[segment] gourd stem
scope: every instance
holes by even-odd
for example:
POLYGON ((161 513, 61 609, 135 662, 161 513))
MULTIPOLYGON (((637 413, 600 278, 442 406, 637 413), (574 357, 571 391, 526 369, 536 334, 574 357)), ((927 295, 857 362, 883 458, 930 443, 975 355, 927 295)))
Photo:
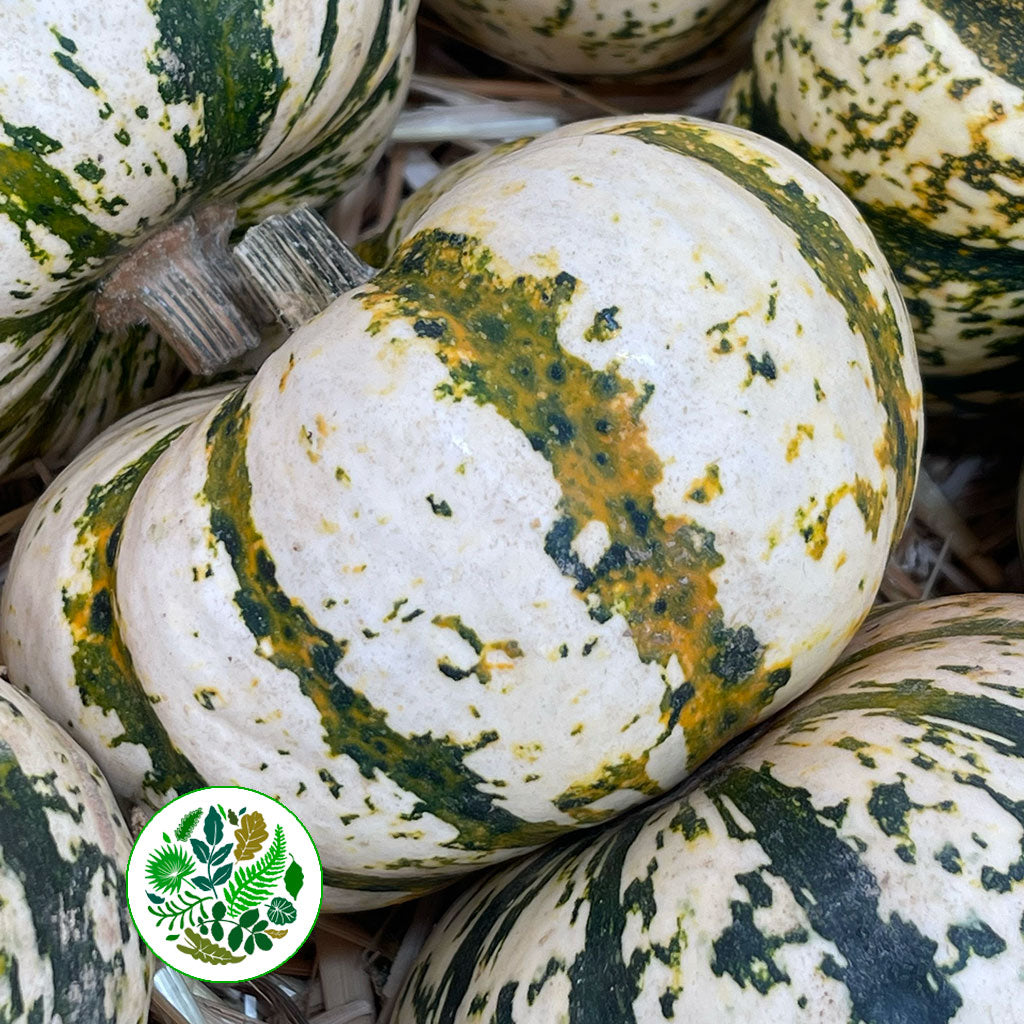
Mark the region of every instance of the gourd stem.
POLYGON ((232 260, 227 242, 235 219, 232 207, 211 206, 179 220, 150 239, 126 259, 102 285, 95 309, 102 330, 117 330, 145 321, 169 343, 192 372, 204 375, 214 373, 225 364, 260 343, 262 325, 271 319, 232 260))
POLYGON ((280 321, 293 330, 301 326, 322 310, 336 297, 370 279, 375 271, 362 261, 330 230, 325 221, 305 206, 284 215, 274 215, 248 231, 234 251, 235 258, 245 269, 250 283, 265 305, 270 307, 280 321))
POLYGON ((250 230, 232 252, 228 242, 234 223, 234 208, 213 204, 185 217, 148 240, 120 264, 101 286, 95 307, 100 327, 107 332, 146 322, 166 340, 192 372, 207 376, 260 343, 263 328, 276 318, 293 330, 308 321, 342 293, 369 280, 375 271, 356 257, 312 210, 303 207, 284 215, 275 215, 250 230))

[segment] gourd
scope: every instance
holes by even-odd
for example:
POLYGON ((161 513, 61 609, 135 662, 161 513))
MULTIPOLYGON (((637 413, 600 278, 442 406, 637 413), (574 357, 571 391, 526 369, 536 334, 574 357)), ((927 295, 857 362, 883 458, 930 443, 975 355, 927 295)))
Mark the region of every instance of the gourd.
POLYGON ((501 58, 565 75, 584 76, 621 76, 673 68, 735 26, 754 6, 757 0, 675 0, 642 6, 627 0, 597 0, 588 4, 569 0, 430 0, 430 7, 475 44, 501 58))
POLYGON ((458 897, 429 938, 410 973, 393 1019, 399 1024, 583 1021, 593 1024, 645 1024, 673 1020, 804 1022, 1016 1022, 1020 1007, 1006 995, 1017 989, 1022 951, 1019 888, 1024 872, 1024 690, 1019 659, 1024 652, 1024 597, 974 594, 896 609, 872 617, 827 678, 758 733, 719 756, 673 794, 599 831, 552 846, 486 879, 458 897))
MULTIPOLYGON (((166 307, 188 302, 207 326, 231 328, 229 293, 215 266, 186 264, 206 257, 217 231, 197 238, 188 214, 207 203, 236 207, 240 224, 302 202, 325 203, 343 190, 383 143, 402 103, 411 67, 413 4, 367 0, 340 9, 332 0, 254 0, 247 4, 218 0, 200 5, 151 0, 79 5, 49 0, 34 5, 3 5, 0 32, 19 43, 0 54, 3 112, 0 122, 0 252, 5 270, 0 295, 0 472, 45 451, 59 462, 129 408, 159 396, 180 381, 184 368, 153 330, 134 325, 108 293, 108 313, 97 318, 95 302, 99 282, 144 247, 159 257, 178 245, 162 279, 152 261, 127 274, 135 296, 171 321, 188 319, 166 307)), ((216 221, 221 236, 230 224, 229 211, 216 221)))
POLYGON ((326 905, 353 909, 393 902, 616 813, 671 786, 730 738, 804 691, 845 645, 867 612, 911 500, 920 448, 920 387, 906 313, 871 236, 844 196, 801 159, 748 132, 681 118, 584 121, 477 166, 425 210, 386 267, 368 284, 344 294, 269 357, 250 384, 229 394, 164 445, 165 425, 107 437, 55 482, 22 530, 2 602, 2 640, 13 678, 73 727, 124 798, 157 804, 200 783, 246 785, 285 800, 311 830, 325 867, 326 905))
POLYGON ((813 162, 855 199, 895 270, 912 316, 922 365, 930 390, 943 397, 972 396, 985 401, 1022 389, 1024 327, 1024 85, 1019 56, 1024 37, 1024 3, 955 3, 944 0, 893 0, 884 4, 835 0, 818 4, 772 0, 756 33, 752 68, 738 79, 723 117, 783 142, 813 162))
POLYGON ((96 766, 67 734, 44 715, 34 702, 0 678, 0 1018, 9 1024, 139 1024, 146 1018, 153 962, 130 920, 125 894, 124 873, 132 841, 112 794, 96 766))

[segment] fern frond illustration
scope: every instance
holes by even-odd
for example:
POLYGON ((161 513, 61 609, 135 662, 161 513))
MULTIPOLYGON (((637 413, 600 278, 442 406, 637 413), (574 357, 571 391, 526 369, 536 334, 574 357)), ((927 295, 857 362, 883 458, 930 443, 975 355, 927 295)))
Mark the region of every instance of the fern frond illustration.
POLYGON ((182 847, 168 845, 151 854, 146 866, 146 878, 149 884, 159 892, 175 894, 179 891, 184 880, 195 870, 196 862, 182 847))
POLYGON ((180 841, 184 842, 189 838, 200 820, 202 816, 202 808, 197 808, 185 815, 175 830, 175 837, 180 841))
POLYGON ((155 918, 158 926, 167 922, 169 929, 180 928, 184 926, 187 920, 189 924, 197 924, 196 913, 204 903, 214 898, 212 895, 202 896, 190 901, 188 892, 180 897, 178 902, 168 901, 158 906, 148 908, 149 913, 155 918))
POLYGON ((270 846, 260 859, 251 864, 237 869, 230 883, 224 891, 223 898, 227 906, 227 917, 238 917, 241 912, 257 907, 268 899, 285 870, 286 854, 284 829, 279 824, 275 829, 274 838, 270 846))

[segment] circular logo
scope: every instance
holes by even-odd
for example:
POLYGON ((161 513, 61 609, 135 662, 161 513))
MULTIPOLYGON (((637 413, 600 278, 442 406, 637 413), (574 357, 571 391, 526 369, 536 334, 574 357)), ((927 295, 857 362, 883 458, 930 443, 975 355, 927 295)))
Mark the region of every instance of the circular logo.
POLYGON ((126 881, 129 910, 139 933, 156 956, 181 973, 209 982, 237 982, 253 978, 275 969, 299 949, 315 924, 322 897, 322 867, 311 837, 298 818, 280 803, 255 791, 238 787, 212 787, 191 792, 162 808, 147 824, 134 844, 128 863, 126 881))

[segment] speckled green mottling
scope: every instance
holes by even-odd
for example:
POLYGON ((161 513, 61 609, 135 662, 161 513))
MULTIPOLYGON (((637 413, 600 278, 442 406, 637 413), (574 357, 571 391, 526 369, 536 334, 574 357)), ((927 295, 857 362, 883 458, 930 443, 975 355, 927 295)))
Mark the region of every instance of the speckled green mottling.
POLYGON ((881 916, 879 883, 853 849, 819 815, 806 790, 785 785, 774 777, 768 764, 757 770, 745 765, 724 766, 705 786, 726 823, 733 817, 721 799, 727 797, 754 828, 750 833, 733 823, 729 833, 736 838, 756 841, 769 859, 771 873, 785 882, 816 933, 836 945, 844 964, 827 955, 820 969, 846 986, 852 1003, 851 1019, 879 1024, 946 1024, 958 1011, 963 1001, 934 960, 938 945, 896 914, 881 916))
POLYGON ((69 296, 55 306, 32 316, 0 319, 0 340, 19 348, 32 344, 23 360, 0 380, 0 389, 11 384, 32 366, 47 357, 52 346, 57 345, 57 354, 16 401, 8 400, 0 410, 0 436, 3 440, 2 462, 12 466, 41 449, 61 424, 57 411, 64 414, 73 400, 100 341, 100 334, 78 296, 69 296))
POLYGON ((58 140, 48 140, 48 146, 41 149, 41 140, 36 136, 28 137, 23 130, 15 132, 11 144, 0 143, 0 216, 8 218, 18 229, 25 251, 53 276, 69 276, 90 263, 106 256, 115 249, 116 237, 99 228, 83 211, 86 205, 81 194, 66 175, 48 163, 45 157, 62 146, 58 140), (37 225, 61 240, 68 248, 68 266, 54 267, 50 250, 33 238, 32 231, 37 225))
POLYGON ((350 757, 367 779, 380 772, 419 799, 417 813, 428 813, 453 826, 458 835, 447 844, 467 851, 535 846, 565 831, 567 827, 550 822, 527 822, 501 807, 496 797, 482 789, 485 781, 464 763, 465 756, 480 744, 459 745, 445 736, 399 734, 387 724, 387 714, 345 683, 342 673, 347 641, 337 639, 315 624, 308 612, 279 588, 274 561, 250 514, 252 491, 246 460, 245 444, 249 427, 249 410, 242 390, 223 402, 208 430, 208 469, 203 495, 209 505, 212 536, 224 546, 239 582, 235 598, 242 620, 257 641, 269 641, 270 653, 261 642, 253 652, 295 676, 300 690, 317 708, 330 755, 350 757))
POLYGON ((37 950, 52 975, 53 1004, 51 1014, 45 1017, 41 999, 28 1010, 26 1021, 60 1020, 105 1023, 117 1018, 109 1013, 107 987, 112 972, 124 971, 124 954, 118 950, 109 961, 103 956, 85 897, 98 874, 107 893, 118 893, 120 940, 126 944, 132 936, 123 878, 114 860, 88 839, 79 840, 73 857, 69 859, 54 835, 49 815, 68 816, 76 822, 82 821, 82 807, 72 807, 57 791, 55 771, 43 776, 26 776, 6 744, 0 739, 0 857, 5 869, 20 880, 37 942, 37 950), (41 867, 45 872, 46 884, 39 884, 41 867))
POLYGON ((1004 952, 1007 947, 1005 940, 994 931, 986 922, 979 921, 968 924, 954 925, 947 930, 947 938, 958 951, 958 957, 954 963, 943 968, 946 974, 958 973, 966 966, 971 954, 986 958, 992 958, 1004 952))
POLYGON ((563 869, 566 858, 584 849, 589 840, 576 838, 567 848, 564 843, 552 844, 531 859, 529 869, 518 873, 482 904, 458 936, 456 952, 447 958, 447 966, 437 988, 419 987, 414 998, 418 1021, 431 1020, 432 1024, 455 1024, 460 1006, 468 993, 476 966, 493 962, 501 952, 505 940, 515 927, 521 915, 528 910, 534 899, 563 869))
MULTIPOLYGON (((242 209, 245 219, 252 220, 263 206, 282 200, 313 196, 319 202, 334 198, 363 165, 365 156, 356 154, 349 165, 343 164, 335 155, 344 144, 382 105, 394 98, 402 80, 400 61, 396 60, 389 71, 363 102, 339 121, 335 118, 316 144, 297 157, 281 165, 262 177, 255 201, 250 199, 243 200, 242 209)), ((386 34, 375 38, 386 41, 386 34)), ((350 110, 346 103, 341 109, 350 110)))
POLYGON ((885 447, 880 457, 884 465, 892 468, 897 480, 898 523, 906 522, 913 494, 918 443, 917 410, 902 369, 906 346, 913 341, 902 337, 890 297, 873 292, 863 277, 872 265, 867 255, 855 247, 839 224, 796 181, 776 182, 764 167, 751 160, 745 160, 713 140, 714 128, 688 124, 639 124, 616 127, 615 133, 637 138, 709 164, 759 199, 776 218, 795 233, 801 254, 830 295, 839 300, 867 347, 876 396, 886 415, 885 447))
POLYGON ((572 14, 575 7, 575 0, 560 0, 554 13, 543 18, 540 24, 532 26, 532 31, 542 36, 551 37, 564 28, 572 14))
POLYGON ((791 941, 807 941, 808 935, 803 929, 791 936, 765 935, 754 922, 754 904, 733 899, 729 904, 732 921, 712 943, 714 957, 710 965, 714 974, 720 977, 728 973, 741 988, 749 985, 764 996, 776 984, 789 983, 790 978, 774 959, 775 952, 791 941))
POLYGON ((202 109, 202 131, 193 138, 186 128, 175 138, 186 156, 190 188, 202 189, 229 178, 259 146, 271 123, 286 82, 275 55, 272 32, 264 17, 265 0, 240 4, 233 0, 148 0, 160 35, 149 68, 157 78, 161 97, 168 105, 181 103, 202 109))
MULTIPOLYGON (((686 517, 662 517, 655 508, 654 491, 663 474, 662 458, 648 443, 642 414, 657 385, 622 377, 615 363, 600 371, 562 347, 556 338, 560 314, 576 292, 577 280, 565 271, 544 279, 523 275, 505 282, 492 269, 490 252, 471 237, 432 230, 409 240, 362 298, 375 311, 374 330, 380 331, 395 317, 409 322, 420 337, 432 341, 450 379, 437 391, 441 401, 470 400, 494 407, 550 465, 562 493, 543 548, 561 572, 575 582, 575 593, 598 623, 620 615, 631 633, 640 661, 665 667, 677 657, 687 689, 664 707, 662 742, 678 724, 684 729, 690 766, 696 765, 747 724, 789 678, 789 665, 764 665, 764 648, 747 625, 726 625, 711 575, 723 564, 712 534, 686 517), (610 543, 593 568, 582 563, 571 546, 583 525, 595 520, 607 526, 610 543)), ((649 794, 657 789, 645 776, 649 750, 621 765, 611 764, 566 791, 564 803, 577 809, 624 783, 649 794)))
POLYGON ((132 659, 113 613, 113 596, 116 586, 115 559, 123 522, 131 500, 147 471, 176 436, 185 428, 181 426, 166 433, 132 463, 122 468, 114 478, 91 489, 85 509, 74 523, 78 531, 76 543, 89 577, 87 589, 63 592, 63 608, 74 643, 72 658, 76 684, 83 705, 100 707, 105 715, 116 715, 123 731, 109 743, 113 748, 122 744, 139 744, 147 749, 151 764, 140 781, 146 789, 162 795, 181 794, 207 785, 188 759, 176 748, 160 721, 133 668, 132 659))
POLYGON ((870 643, 843 658, 833 666, 833 671, 847 668, 885 651, 925 645, 932 641, 961 636, 1000 639, 1024 639, 1024 621, 1016 619, 992 615, 949 619, 931 627, 890 637, 870 643))
POLYGON ((967 49, 976 54, 980 63, 992 73, 1024 89, 1024 1, 1016 0, 922 0, 923 4, 940 16, 952 26, 967 49))
POLYGON ((792 712, 783 713, 793 735, 824 717, 840 711, 865 710, 877 716, 884 715, 927 730, 933 742, 950 730, 959 736, 972 728, 977 729, 979 740, 1005 756, 1024 758, 1024 711, 983 694, 967 694, 944 690, 929 680, 909 678, 886 684, 867 681, 856 684, 844 693, 832 696, 825 695, 803 704, 792 712))

